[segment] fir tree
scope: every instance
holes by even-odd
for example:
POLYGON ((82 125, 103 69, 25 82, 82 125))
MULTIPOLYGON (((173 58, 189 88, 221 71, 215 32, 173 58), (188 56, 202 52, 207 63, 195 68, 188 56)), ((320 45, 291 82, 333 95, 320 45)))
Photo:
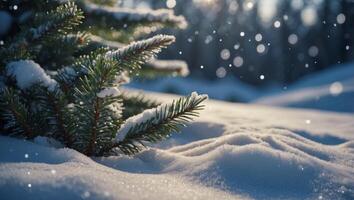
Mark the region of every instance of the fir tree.
POLYGON ((202 102, 208 97, 194 93, 170 103, 163 104, 121 89, 121 86, 135 77, 149 78, 162 75, 183 76, 188 75, 188 68, 184 61, 161 61, 155 59, 156 54, 174 42, 175 38, 166 34, 135 42, 136 38, 164 27, 185 28, 187 23, 182 16, 175 16, 172 11, 164 9, 158 10, 137 10, 115 7, 113 1, 103 1, 85 0, 69 1, 50 0, 46 1, 0 1, 1 14, 6 16, 11 25, 0 30, 1 47, 0 54, 0 133, 30 139, 40 136, 54 138, 66 146, 77 150, 89 156, 102 156, 114 153, 135 154, 142 150, 147 144, 157 142, 178 131, 196 116, 203 107, 202 102))

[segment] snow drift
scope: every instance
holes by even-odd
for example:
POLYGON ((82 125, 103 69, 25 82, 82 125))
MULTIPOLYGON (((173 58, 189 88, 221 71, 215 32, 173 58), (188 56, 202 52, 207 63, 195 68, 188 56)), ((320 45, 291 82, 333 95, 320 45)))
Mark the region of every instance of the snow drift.
POLYGON ((128 87, 150 91, 159 92, 164 92, 184 95, 189 94, 194 91, 198 91, 199 93, 203 93, 208 94, 209 97, 215 99, 231 101, 236 102, 248 102, 255 99, 259 96, 259 91, 254 87, 244 83, 239 80, 235 78, 225 78, 220 80, 214 81, 201 80, 189 78, 184 78, 175 77, 171 78, 163 78, 151 81, 145 80, 142 82, 133 82, 127 85, 128 87))
POLYGON ((246 84, 235 78, 224 78, 214 82, 189 79, 175 78, 169 78, 142 82, 144 83, 133 82, 128 85, 129 87, 160 92, 165 92, 179 94, 187 94, 194 90, 208 94, 210 98, 236 102, 248 102, 266 105, 287 107, 306 108, 323 110, 341 112, 354 112, 354 63, 348 63, 335 66, 317 73, 310 74, 290 85, 286 88, 273 86, 263 90, 263 91, 246 84))
POLYGON ((308 108, 344 112, 354 112, 354 63, 350 63, 334 67, 315 74, 309 75, 303 78, 292 85, 285 91, 266 95, 254 101, 256 103, 268 105, 293 107, 308 108))
MULTIPOLYGON (((183 130, 183 134, 176 134, 172 138, 149 149, 134 157, 118 156, 103 158, 89 158, 73 150, 62 148, 55 148, 7 137, 0 137, 0 196, 6 199, 129 199, 354 199, 354 116, 350 115, 314 111, 273 108, 257 105, 234 104, 209 101, 206 108, 199 119, 183 130)), ((160 99, 169 100, 172 96, 156 95, 160 99)))

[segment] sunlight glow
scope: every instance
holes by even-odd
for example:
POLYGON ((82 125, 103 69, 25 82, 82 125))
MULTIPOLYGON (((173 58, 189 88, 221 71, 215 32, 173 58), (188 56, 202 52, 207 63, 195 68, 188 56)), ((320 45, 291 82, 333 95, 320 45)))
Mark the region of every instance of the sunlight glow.
POLYGON ((316 24, 318 16, 317 15, 317 11, 315 7, 313 6, 307 6, 306 8, 301 11, 301 18, 304 25, 308 26, 312 26, 316 24))
POLYGON ((273 18, 275 15, 277 11, 277 6, 278 0, 261 0, 263 1, 259 1, 258 5, 258 9, 257 11, 260 18, 263 22, 270 22, 273 18))
POLYGON ((251 8, 252 10, 254 6, 254 2, 250 0, 246 1, 245 1, 243 5, 244 9, 247 11, 251 10, 251 8))

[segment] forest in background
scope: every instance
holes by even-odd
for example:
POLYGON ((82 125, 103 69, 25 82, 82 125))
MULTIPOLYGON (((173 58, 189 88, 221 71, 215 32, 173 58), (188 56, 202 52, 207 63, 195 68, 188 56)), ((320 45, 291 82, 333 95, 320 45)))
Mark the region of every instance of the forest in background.
POLYGON ((128 1, 118 1, 119 5, 125 6, 163 8, 170 8, 185 16, 189 22, 188 30, 174 31, 177 36, 177 43, 167 51, 162 54, 161 58, 176 58, 186 60, 191 70, 191 77, 201 79, 213 80, 230 77, 235 77, 249 84, 260 86, 278 85, 285 86, 306 75, 343 63, 350 62, 353 58, 352 46, 353 42, 354 22, 353 18, 354 8, 354 1, 348 0, 227 0, 176 0, 150 1, 130 0, 128 1))

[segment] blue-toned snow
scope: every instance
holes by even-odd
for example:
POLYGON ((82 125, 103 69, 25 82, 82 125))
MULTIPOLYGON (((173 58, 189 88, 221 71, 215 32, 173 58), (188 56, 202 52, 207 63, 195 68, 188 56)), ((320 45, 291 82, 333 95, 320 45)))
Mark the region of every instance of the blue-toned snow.
MULTIPOLYGON (((0 198, 6 199, 145 199, 284 199, 354 199, 354 115, 308 110, 297 110, 264 106, 208 101, 206 110, 202 111, 201 116, 181 133, 133 157, 117 156, 105 158, 89 158, 73 150, 60 148, 48 147, 42 138, 34 142, 0 136, 0 198)), ((153 98, 170 101, 171 95, 151 94, 153 98)))

